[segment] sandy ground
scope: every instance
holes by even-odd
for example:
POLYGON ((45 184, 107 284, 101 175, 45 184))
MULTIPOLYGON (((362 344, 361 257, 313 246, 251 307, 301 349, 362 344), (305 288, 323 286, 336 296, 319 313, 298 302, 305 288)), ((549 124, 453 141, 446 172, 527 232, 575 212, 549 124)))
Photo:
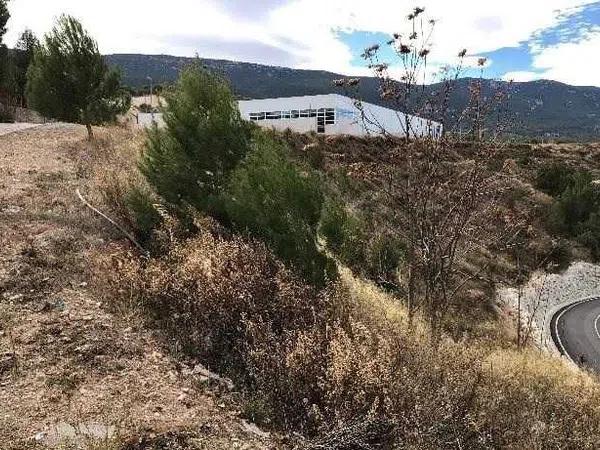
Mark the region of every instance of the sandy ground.
MULTIPOLYGON (((105 223, 80 204, 73 191, 86 182, 79 168, 84 161, 78 151, 86 143, 84 127, 60 124, 47 124, 29 130, 5 134, 0 140, 0 449, 55 448, 61 440, 90 438, 82 430, 93 429, 96 437, 108 434, 140 442, 137 435, 148 439, 173 439, 179 446, 157 448, 223 448, 280 448, 243 423, 236 409, 222 399, 222 394, 202 384, 196 375, 166 354, 150 331, 141 328, 137 319, 110 314, 88 289, 93 276, 87 269, 86 256, 93 251, 105 251, 115 237, 105 223)), ((133 448, 155 448, 141 445, 133 448)))

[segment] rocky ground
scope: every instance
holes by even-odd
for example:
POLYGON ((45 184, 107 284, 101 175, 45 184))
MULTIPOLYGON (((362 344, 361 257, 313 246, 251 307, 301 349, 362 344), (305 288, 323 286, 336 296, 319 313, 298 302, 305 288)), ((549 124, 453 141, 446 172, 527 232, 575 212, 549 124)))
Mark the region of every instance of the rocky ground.
POLYGON ((110 251, 111 241, 118 237, 108 225, 81 204, 74 191, 86 184, 80 168, 87 163, 81 149, 85 144, 85 128, 71 125, 48 124, 25 130, 13 130, 0 138, 0 449, 68 448, 76 444, 85 448, 115 449, 280 448, 279 441, 241 419, 233 401, 235 388, 214 377, 200 366, 188 367, 172 359, 150 331, 143 329, 136 318, 109 313, 88 287, 93 279, 85 262, 91 252, 110 251))

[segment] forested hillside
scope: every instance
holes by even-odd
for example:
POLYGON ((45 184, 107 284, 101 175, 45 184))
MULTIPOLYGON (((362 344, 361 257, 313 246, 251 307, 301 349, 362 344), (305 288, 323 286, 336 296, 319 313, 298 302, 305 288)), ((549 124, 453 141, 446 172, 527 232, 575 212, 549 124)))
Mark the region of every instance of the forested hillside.
MULTIPOLYGON (((514 133, 534 137, 555 137, 553 138, 596 140, 600 134, 600 87, 577 87, 545 80, 522 83, 515 83, 511 86, 504 82, 485 80, 484 91, 491 93, 499 89, 506 89, 511 93, 507 107, 511 112, 511 128, 514 133)), ((342 92, 333 85, 333 80, 340 79, 342 75, 324 71, 302 70, 223 60, 202 59, 203 64, 210 69, 225 75, 230 81, 237 96, 241 98, 262 98, 342 92)), ((141 88, 148 84, 148 75, 157 84, 171 83, 176 80, 182 68, 191 63, 194 59, 162 55, 122 55, 106 55, 107 62, 121 70, 124 83, 130 87, 141 88)), ((385 105, 378 93, 378 81, 374 78, 361 78, 360 95, 365 101, 385 105)), ((469 78, 458 80, 450 111, 463 111, 468 98, 469 78)), ((427 88, 434 91, 440 86, 432 85, 427 88)))

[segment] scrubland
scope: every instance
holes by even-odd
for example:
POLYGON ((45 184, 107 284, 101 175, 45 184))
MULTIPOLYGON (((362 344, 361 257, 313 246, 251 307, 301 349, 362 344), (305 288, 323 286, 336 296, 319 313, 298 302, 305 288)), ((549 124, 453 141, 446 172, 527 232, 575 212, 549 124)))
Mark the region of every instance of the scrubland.
MULTIPOLYGON (((212 219, 197 214, 192 217, 197 231, 192 236, 170 212, 161 209, 161 224, 149 235, 141 234, 153 257, 144 258, 126 241, 118 240, 95 252, 91 260, 95 295, 110 312, 157 334, 166 353, 184 365, 200 363, 234 382, 236 401, 245 420, 285 437, 273 446, 317 449, 396 448, 595 448, 600 430, 600 390, 594 375, 577 371, 531 345, 519 349, 515 344, 514 312, 496 303, 486 280, 474 283, 449 319, 441 342, 432 342, 426 322, 418 316, 411 322, 399 294, 383 289, 363 274, 338 262, 339 277, 322 289, 308 284, 281 262, 263 243, 243 233, 233 233, 212 219)), ((122 203, 122 193, 151 190, 135 166, 143 138, 120 131, 105 140, 86 170, 95 201, 135 232, 140 230, 139 216, 132 216, 131 207, 122 203)), ((506 170, 515 186, 503 196, 505 210, 532 216, 528 245, 543 252, 553 248, 552 237, 543 226, 543 212, 552 200, 534 188, 532 162, 518 162, 522 155, 561 159, 566 151, 561 148, 519 147, 505 152, 496 170, 506 170)), ((368 149, 374 142, 351 139, 324 139, 288 135, 298 159, 315 155, 323 173, 345 170, 361 171, 360 164, 378 164, 368 149)), ((517 271, 509 253, 497 259, 497 279, 517 271)), ((581 159, 568 150, 566 156, 583 165, 596 154, 596 147, 576 147, 581 159)), ((591 258, 584 248, 567 239, 563 245, 577 249, 558 259, 591 258)), ((464 264, 478 265, 477 259, 464 264)))

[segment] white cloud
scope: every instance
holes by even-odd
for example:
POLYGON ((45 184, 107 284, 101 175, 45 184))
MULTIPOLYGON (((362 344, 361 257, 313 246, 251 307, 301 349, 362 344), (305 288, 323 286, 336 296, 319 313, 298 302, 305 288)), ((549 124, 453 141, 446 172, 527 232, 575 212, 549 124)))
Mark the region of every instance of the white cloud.
POLYGON ((544 77, 538 73, 529 71, 512 71, 514 72, 509 72, 505 74, 502 78, 504 81, 525 82, 536 80, 544 77))
MULTIPOLYGON (((557 25, 565 17, 563 11, 589 4, 594 0, 545 0, 541 2, 510 0, 499 2, 464 0, 370 0, 268 0, 260 3, 243 0, 170 0, 166 6, 163 0, 14 0, 9 3, 12 16, 6 41, 12 43, 26 26, 40 35, 49 30, 54 19, 63 12, 78 16, 98 40, 102 53, 165 53, 192 57, 198 49, 200 56, 242 60, 271 64, 284 64, 299 68, 322 69, 351 74, 369 74, 366 68, 353 66, 354 51, 340 39, 339 32, 361 31, 391 33, 403 30, 407 25, 406 15, 415 6, 425 6, 432 18, 438 19, 430 61, 432 68, 452 61, 463 47, 474 55, 504 47, 516 46, 532 37, 540 30, 557 25)), ((545 64, 560 76, 568 76, 553 64, 563 50, 556 49, 549 53, 541 49, 540 64, 545 64)))
POLYGON ((600 44, 600 28, 593 31, 588 32, 583 39, 577 42, 562 43, 542 49, 534 56, 533 67, 537 69, 543 70, 542 78, 560 81, 569 84, 583 86, 600 86, 600 60, 599 56, 600 44))

